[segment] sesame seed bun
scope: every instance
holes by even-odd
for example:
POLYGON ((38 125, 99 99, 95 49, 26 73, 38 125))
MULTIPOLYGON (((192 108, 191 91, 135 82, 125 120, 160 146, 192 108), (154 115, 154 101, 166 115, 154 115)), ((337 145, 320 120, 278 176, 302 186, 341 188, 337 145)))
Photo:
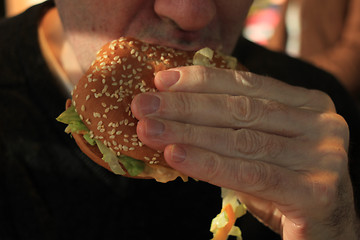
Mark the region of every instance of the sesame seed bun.
MULTIPOLYGON (((170 174, 160 181, 168 181, 180 176, 184 179, 187 177, 169 167, 164 159, 163 154, 144 145, 138 138, 136 131, 137 120, 133 115, 130 108, 131 102, 135 95, 145 92, 157 92, 153 80, 156 72, 176 67, 192 65, 195 52, 188 52, 161 46, 144 43, 132 38, 120 38, 105 45, 97 54, 96 59, 75 87, 72 94, 72 103, 84 124, 89 128, 91 137, 102 142, 107 147, 117 156, 125 155, 145 162, 148 167, 159 170, 163 175, 170 174)), ((81 150, 95 162, 111 171, 109 165, 102 160, 102 154, 96 146, 91 146, 78 134, 73 134, 75 139, 81 150)), ((221 68, 229 68, 229 59, 216 52, 208 64, 221 68)), ((136 176, 142 178, 154 178, 159 180, 159 176, 151 176, 153 172, 147 170, 147 174, 136 176)))

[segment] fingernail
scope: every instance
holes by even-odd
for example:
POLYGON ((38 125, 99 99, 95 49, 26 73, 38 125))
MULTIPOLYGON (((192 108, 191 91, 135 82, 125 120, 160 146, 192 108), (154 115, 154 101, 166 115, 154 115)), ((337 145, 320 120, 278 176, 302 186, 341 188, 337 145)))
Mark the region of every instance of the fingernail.
POLYGON ((184 161, 186 157, 186 153, 182 147, 175 145, 174 144, 172 151, 172 158, 171 158, 173 162, 180 163, 184 161))
POLYGON ((160 99, 156 96, 149 94, 143 94, 139 95, 138 103, 139 109, 142 115, 147 115, 153 113, 157 111, 160 105, 160 99))
POLYGON ((163 71, 159 72, 156 74, 156 78, 160 80, 160 81, 164 87, 168 88, 175 84, 179 79, 180 77, 180 73, 179 71, 171 70, 166 70, 168 71, 163 71))
POLYGON ((146 126, 146 135, 147 135, 151 137, 155 137, 161 135, 164 131, 165 127, 163 123, 159 121, 152 119, 147 119, 146 126))

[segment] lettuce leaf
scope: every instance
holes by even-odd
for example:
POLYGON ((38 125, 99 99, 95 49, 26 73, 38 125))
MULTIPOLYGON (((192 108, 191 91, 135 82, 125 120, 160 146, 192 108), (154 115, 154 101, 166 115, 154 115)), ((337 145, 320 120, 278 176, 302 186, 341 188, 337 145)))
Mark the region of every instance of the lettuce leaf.
MULTIPOLYGON (((89 130, 80 118, 73 105, 71 105, 71 106, 58 116, 56 119, 58 121, 68 125, 66 129, 65 130, 66 133, 89 133, 89 130)), ((94 142, 89 143, 89 144, 94 145, 94 142)))
POLYGON ((122 155, 118 157, 119 160, 126 169, 128 172, 130 176, 136 176, 143 172, 145 168, 145 164, 143 161, 137 160, 133 158, 123 155, 122 155))
POLYGON ((118 156, 101 142, 90 137, 89 130, 85 124, 84 124, 76 111, 75 107, 72 105, 68 108, 56 118, 56 120, 63 123, 68 125, 65 130, 66 133, 71 133, 82 134, 84 139, 92 146, 97 145, 100 151, 103 155, 102 159, 109 164, 110 168, 115 174, 124 175, 125 173, 121 165, 123 165, 130 176, 136 176, 143 172, 145 168, 145 164, 144 162, 124 155, 118 156))
MULTIPOLYGON (((238 201, 235 191, 224 188, 221 188, 222 192, 223 204, 223 209, 226 205, 230 204, 235 214, 236 219, 246 214, 246 206, 238 201)), ((218 240, 215 238, 217 231, 218 231, 226 226, 229 222, 229 217, 226 212, 227 211, 222 211, 212 220, 210 230, 214 235, 214 240, 218 240)), ((228 234, 228 235, 235 236, 238 240, 242 240, 240 228, 236 226, 232 226, 228 234)))

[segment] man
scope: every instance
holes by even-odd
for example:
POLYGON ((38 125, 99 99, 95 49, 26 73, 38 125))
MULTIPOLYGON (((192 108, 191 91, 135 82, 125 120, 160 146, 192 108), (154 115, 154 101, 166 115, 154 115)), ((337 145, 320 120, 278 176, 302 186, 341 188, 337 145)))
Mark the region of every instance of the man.
MULTIPOLYGON (((332 76, 300 61, 270 52, 239 37, 251 0, 224 1, 208 0, 165 1, 125 0, 119 1, 57 0, 55 10, 51 2, 35 7, 19 17, 2 22, 0 27, 4 33, 1 38, 1 143, 1 188, 0 217, 5 227, 0 233, 7 239, 73 239, 206 239, 212 237, 207 233, 209 221, 216 213, 218 186, 237 190, 239 198, 253 215, 285 239, 357 239, 358 221, 353 191, 358 189, 357 166, 358 153, 352 144, 358 144, 359 134, 357 113, 346 93, 332 76), (67 90, 89 66, 99 48, 107 42, 122 36, 132 36, 147 42, 161 44, 185 50, 195 50, 205 46, 222 49, 225 54, 233 53, 251 72, 240 72, 192 66, 157 73, 155 83, 160 92, 137 95, 132 102, 132 111, 139 120, 138 131, 139 138, 150 147, 163 150, 167 161, 174 168, 200 181, 180 182, 161 184, 148 180, 135 180, 115 176, 95 165, 80 152, 72 140, 63 133, 63 126, 53 119, 63 110, 67 90), (351 131, 350 143, 348 124, 351 131), (351 168, 349 175, 348 161, 351 168)), ((249 216, 240 220, 244 239, 273 239, 280 238, 249 216)))

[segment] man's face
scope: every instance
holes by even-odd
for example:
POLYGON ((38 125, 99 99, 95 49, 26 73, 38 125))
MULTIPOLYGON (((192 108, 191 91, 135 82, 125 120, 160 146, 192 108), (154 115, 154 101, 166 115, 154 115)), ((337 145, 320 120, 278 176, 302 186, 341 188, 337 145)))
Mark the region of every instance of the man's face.
POLYGON ((111 40, 124 36, 135 37, 146 42, 159 44, 185 50, 197 50, 205 46, 221 50, 228 55, 233 49, 237 39, 241 33, 244 19, 253 0, 101 0, 55 0, 63 22, 66 34, 83 68, 86 69, 94 58, 95 54, 100 47, 111 40))

